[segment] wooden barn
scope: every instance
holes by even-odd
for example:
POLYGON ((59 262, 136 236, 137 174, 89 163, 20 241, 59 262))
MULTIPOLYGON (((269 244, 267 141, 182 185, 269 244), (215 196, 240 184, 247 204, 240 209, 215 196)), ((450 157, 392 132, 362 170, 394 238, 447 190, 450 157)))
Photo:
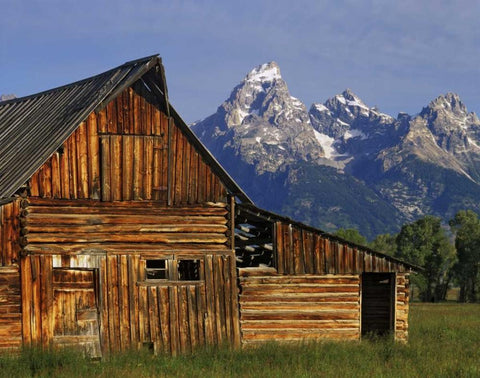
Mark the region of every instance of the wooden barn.
POLYGON ((79 346, 94 358, 115 351, 142 347, 177 354, 208 344, 229 344, 236 346, 270 340, 337 339, 359 339, 368 332, 392 333, 396 339, 406 340, 408 333, 408 275, 413 266, 363 247, 354 245, 318 230, 257 208, 199 141, 169 103, 163 66, 160 57, 152 56, 127 63, 97 76, 37 94, 0 103, 0 349, 18 348, 22 345, 61 346, 79 346))

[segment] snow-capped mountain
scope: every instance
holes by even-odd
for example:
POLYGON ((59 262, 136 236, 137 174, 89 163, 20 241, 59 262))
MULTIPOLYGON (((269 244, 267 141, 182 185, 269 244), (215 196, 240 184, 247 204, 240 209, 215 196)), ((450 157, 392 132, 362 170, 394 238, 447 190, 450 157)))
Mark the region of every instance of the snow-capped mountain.
POLYGON ((274 61, 257 67, 247 74, 240 84, 234 88, 229 98, 220 106, 215 114, 193 126, 194 130, 219 159, 226 150, 229 158, 232 153, 240 157, 245 163, 253 165, 258 174, 265 172, 275 172, 285 166, 299 160, 317 161, 324 156, 324 151, 315 136, 305 105, 298 99, 290 95, 286 84, 281 76, 279 67, 274 61))
POLYGON ((291 96, 275 61, 254 68, 234 89, 229 98, 218 108, 217 112, 192 126, 193 130, 246 191, 260 206, 289 215, 299 220, 330 230, 340 227, 356 227, 370 238, 377 233, 396 231, 401 223, 426 214, 433 214, 448 219, 459 209, 468 208, 480 211, 480 121, 474 113, 469 112, 457 94, 448 93, 435 99, 417 115, 400 114, 395 118, 367 105, 349 89, 321 103, 313 103, 308 112, 301 101, 291 96))

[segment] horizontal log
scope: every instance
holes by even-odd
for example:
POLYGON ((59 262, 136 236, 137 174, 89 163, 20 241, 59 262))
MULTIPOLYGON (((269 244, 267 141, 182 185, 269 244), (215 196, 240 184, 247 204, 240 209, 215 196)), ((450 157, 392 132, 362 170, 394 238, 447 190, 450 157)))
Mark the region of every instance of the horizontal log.
POLYGON ((90 225, 113 224, 117 225, 122 224, 154 225, 178 223, 183 224, 216 224, 225 225, 227 221, 226 217, 221 217, 213 216, 209 217, 201 216, 151 216, 146 214, 142 215, 132 215, 128 216, 122 215, 96 215, 66 214, 59 215, 51 214, 33 214, 28 217, 28 226, 37 225, 90 225))
POLYGON ((25 250, 32 254, 63 255, 102 254, 109 253, 113 254, 132 253, 137 253, 146 256, 151 255, 152 257, 157 256, 162 253, 166 254, 171 253, 178 253, 180 252, 191 255, 197 254, 202 255, 206 253, 219 254, 231 254, 231 251, 227 249, 225 245, 221 244, 212 244, 204 243, 200 244, 182 243, 175 244, 157 243, 149 243, 149 244, 138 242, 133 243, 87 243, 43 244, 29 244, 25 250))
POLYGON ((324 339, 326 338, 331 339, 359 339, 359 333, 358 329, 345 329, 343 330, 329 330, 319 331, 321 330, 314 331, 310 330, 303 332, 295 332, 291 330, 287 330, 284 332, 258 332, 252 333, 248 332, 242 335, 242 339, 246 341, 254 340, 261 341, 274 341, 272 340, 281 341, 289 340, 324 339))
POLYGON ((119 233, 124 232, 153 233, 171 233, 175 232, 192 233, 225 233, 228 229, 226 225, 216 224, 169 224, 155 225, 133 224, 126 224, 114 225, 110 224, 92 225, 53 225, 44 225, 36 223, 28 227, 29 236, 29 240, 32 233, 62 233, 66 234, 75 233, 115 232, 119 233))
POLYGON ((359 315, 358 311, 349 311, 345 310, 337 311, 327 311, 299 312, 295 310, 291 311, 277 311, 279 312, 267 311, 263 312, 246 310, 241 312, 241 320, 261 320, 265 321, 276 320, 289 320, 293 321, 300 320, 349 320, 358 319, 359 315))
POLYGON ((272 303, 258 302, 241 302, 241 310, 273 311, 294 310, 299 312, 306 311, 325 311, 329 310, 333 311, 340 310, 350 310, 359 311, 359 303, 328 303, 326 302, 318 304, 309 302, 276 302, 272 303))
POLYGON ((226 243, 227 239, 224 234, 210 233, 203 234, 199 233, 182 234, 176 233, 124 233, 120 234, 110 233, 100 233, 99 232, 86 234, 82 233, 73 233, 66 235, 58 234, 29 234, 28 243, 106 243, 110 242, 157 243, 213 243, 223 244, 226 243))
MULTIPOLYGON (((72 200, 48 198, 33 197, 29 197, 29 199, 31 206, 70 206, 99 207, 122 207, 126 208, 133 207, 156 208, 166 207, 165 205, 158 201, 140 200, 142 201, 113 201, 105 202, 96 200, 84 199, 76 199, 72 200)), ((224 202, 206 202, 203 206, 224 208, 228 205, 224 202)), ((199 207, 199 205, 195 204, 191 206, 182 205, 184 206, 181 208, 195 207, 199 207)))
POLYGON ((346 277, 324 276, 303 275, 301 276, 286 276, 264 277, 256 277, 240 278, 240 282, 242 286, 252 286, 284 284, 312 284, 335 285, 352 285, 359 286, 359 281, 357 276, 346 277))
POLYGON ((47 207, 31 206, 28 209, 28 214, 81 214, 112 214, 143 215, 148 214, 160 216, 161 215, 169 215, 176 216, 189 215, 212 216, 225 216, 228 214, 227 209, 215 207, 200 207, 178 208, 151 208, 139 206, 140 207, 124 207, 120 206, 116 207, 106 207, 96 206, 92 207, 72 206, 49 206, 47 207))
POLYGON ((242 294, 247 295, 251 294, 256 295, 271 295, 277 293, 345 293, 358 293, 358 287, 352 286, 353 287, 319 285, 271 285, 268 287, 242 287, 242 294))
POLYGON ((279 329, 340 329, 345 328, 358 329, 360 325, 359 319, 354 320, 338 320, 334 321, 330 320, 304 321, 296 320, 297 321, 283 320, 270 320, 266 321, 252 320, 241 320, 242 331, 246 330, 279 329))
POLYGON ((308 302, 319 303, 359 303, 360 295, 342 294, 341 296, 340 293, 302 294, 292 293, 288 295, 281 293, 279 295, 265 296, 247 295, 241 294, 239 297, 241 303, 256 302, 296 302, 300 301, 304 303, 310 303, 308 302))

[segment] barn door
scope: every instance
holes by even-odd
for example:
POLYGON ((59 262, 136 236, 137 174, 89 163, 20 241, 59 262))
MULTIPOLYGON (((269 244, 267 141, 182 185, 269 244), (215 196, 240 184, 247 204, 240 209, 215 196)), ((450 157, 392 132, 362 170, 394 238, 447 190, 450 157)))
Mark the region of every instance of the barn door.
POLYGON ((53 314, 54 318, 53 343, 55 346, 66 347, 80 347, 88 356, 96 358, 101 357, 100 339, 99 332, 99 316, 97 295, 98 291, 97 286, 97 270, 93 269, 83 269, 53 268, 53 314))
POLYGON ((395 277, 395 273, 364 273, 362 276, 362 308, 361 319, 362 335, 372 334, 383 335, 388 334, 394 330, 395 277))

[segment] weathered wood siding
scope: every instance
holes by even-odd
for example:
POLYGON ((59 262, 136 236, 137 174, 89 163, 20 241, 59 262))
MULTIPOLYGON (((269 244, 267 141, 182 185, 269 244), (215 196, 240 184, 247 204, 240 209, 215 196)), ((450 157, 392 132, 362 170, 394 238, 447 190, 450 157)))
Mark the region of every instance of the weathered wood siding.
MULTIPOLYGON (((23 260, 22 272, 24 316, 24 339, 28 342, 46 344, 77 341, 77 345, 90 349, 92 341, 92 332, 88 333, 83 341, 73 333, 66 335, 56 333, 56 325, 60 322, 54 307, 75 308, 76 303, 56 304, 56 294, 61 288, 54 280, 56 269, 78 268, 94 270, 98 276, 96 299, 99 313, 98 317, 99 339, 104 353, 114 351, 151 346, 158 352, 182 353, 202 345, 228 343, 234 345, 240 345, 240 334, 238 316, 238 292, 235 283, 236 276, 233 253, 228 251, 207 253, 208 252, 182 251, 183 253, 131 254, 61 255, 44 255, 30 256, 23 260), (181 258, 182 256, 199 259, 201 263, 200 281, 170 281, 152 282, 145 279, 145 260, 149 258, 181 258)), ((72 295, 70 299, 63 295, 63 301, 74 300, 79 296, 72 295)))
POLYGON ((20 222, 19 218, 20 210, 20 199, 16 199, 11 202, 0 206, 0 266, 9 266, 18 262, 18 253, 20 249, 19 243, 20 233, 20 222))
POLYGON ((404 273, 397 273, 396 282, 396 289, 395 328, 395 339, 397 340, 406 342, 408 339, 408 330, 409 300, 409 275, 404 273))
POLYGON ((19 255, 20 223, 19 217, 20 211, 20 199, 16 199, 11 202, 0 206, 0 350, 20 347, 22 342, 21 315, 20 276, 18 264, 19 255))
POLYGON ((32 251, 67 252, 72 249, 79 250, 97 248, 104 251, 109 245, 118 252, 125 248, 130 250, 135 249, 135 245, 143 243, 172 244, 179 244, 178 248, 182 248, 181 244, 214 245, 224 249, 228 239, 228 212, 223 203, 214 206, 168 207, 152 202, 128 202, 110 203, 80 200, 73 201, 40 199, 31 198, 24 224, 23 232, 28 243, 27 250, 32 251))
POLYGON ((312 274, 358 274, 362 272, 405 272, 405 266, 395 262, 384 255, 374 253, 366 248, 354 247, 323 234, 314 231, 310 228, 278 221, 275 228, 275 264, 279 274, 291 275, 312 274))
POLYGON ((240 304, 242 340, 244 344, 263 342, 271 340, 282 341, 296 341, 308 339, 360 339, 360 283, 358 275, 302 275, 289 276, 277 274, 274 268, 245 268, 240 270, 240 304))
POLYGON ((5 267, 0 267, 0 350, 20 347, 22 342, 21 313, 20 280, 20 274, 17 266, 5 267))
POLYGON ((226 188, 205 162, 187 138, 161 110, 140 82, 136 82, 133 88, 128 88, 102 110, 92 113, 64 143, 62 147, 31 177, 29 184, 32 196, 47 198, 74 199, 94 199, 108 201, 152 200, 173 204, 192 204, 210 202, 226 201, 226 188))

